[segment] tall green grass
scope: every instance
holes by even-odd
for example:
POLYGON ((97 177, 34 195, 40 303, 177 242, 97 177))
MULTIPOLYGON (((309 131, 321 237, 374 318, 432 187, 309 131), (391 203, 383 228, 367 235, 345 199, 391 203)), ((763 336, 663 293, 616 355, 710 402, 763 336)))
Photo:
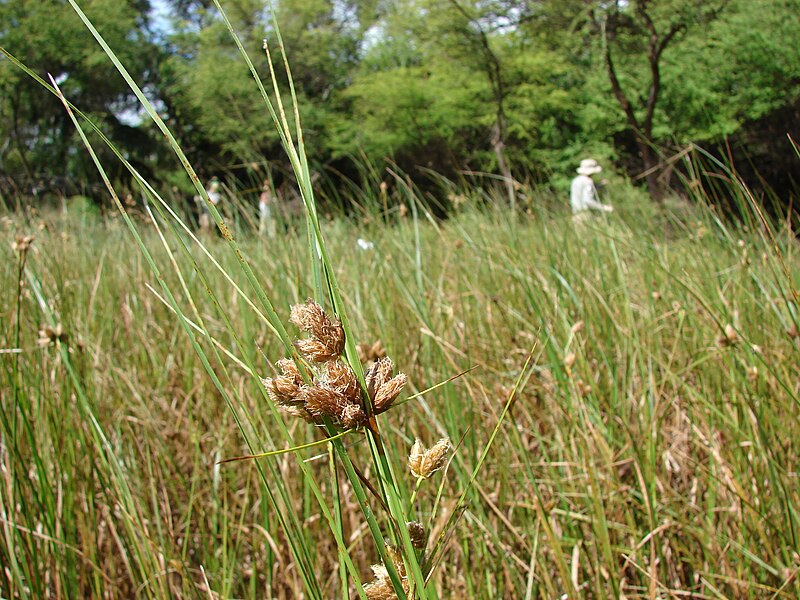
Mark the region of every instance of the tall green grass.
MULTIPOLYGON (((415 436, 431 442, 444 434, 461 443, 446 475, 419 490, 415 515, 426 525, 439 494, 431 535, 447 521, 464 489, 467 501, 428 587, 440 597, 666 596, 688 591, 699 597, 792 597, 796 594, 798 350, 796 305, 791 297, 798 280, 796 244, 787 231, 774 231, 774 240, 724 223, 702 208, 640 221, 637 195, 617 199, 617 214, 577 231, 564 213, 514 223, 503 213, 474 207, 438 226, 406 218, 390 226, 370 226, 374 251, 358 251, 355 239, 366 234, 358 223, 334 222, 326 239, 358 340, 378 340, 410 376, 411 393, 477 365, 477 370, 387 413, 382 429, 386 450, 409 494, 414 482, 401 466, 415 436), (504 405, 522 373, 523 383, 474 486, 467 485, 504 405), (533 346, 533 370, 522 371, 533 346), (736 339, 724 337, 729 323, 736 339)), ((16 213, 5 225, 5 253, 16 232, 35 231, 21 302, 17 439, 10 438, 14 384, 3 391, 3 595, 79 595, 203 596, 208 588, 223 597, 295 597, 309 593, 291 544, 306 547, 322 596, 342 595, 340 556, 310 486, 292 454, 262 460, 270 486, 284 486, 301 540, 288 540, 282 517, 266 498, 255 463, 214 464, 249 451, 232 412, 168 307, 149 289, 157 284, 118 218, 80 225, 69 215, 50 214, 26 220, 16 213), (37 330, 46 323, 61 323, 70 341, 39 349, 37 330)), ((235 293, 219 269, 204 282, 191 263, 210 259, 194 251, 173 257, 181 269, 161 274, 183 306, 193 297, 196 317, 221 347, 258 364, 285 351, 266 323, 235 293), (216 289, 238 335, 229 332, 206 288, 216 289)), ((240 244, 282 315, 313 290, 314 275, 295 258, 307 251, 305 235, 290 232, 276 244, 245 236, 240 244)), ((350 487, 330 477, 330 455, 321 447, 299 452, 325 498, 339 497, 344 541, 362 580, 378 556, 350 487)), ((283 447, 269 408, 246 369, 200 335, 198 341, 257 432, 277 439, 256 449, 283 447)), ((3 261, 4 348, 11 347, 17 263, 3 261)), ((221 238, 205 244, 237 286, 248 284, 221 238)), ((170 264, 170 255, 153 226, 138 224, 157 264, 170 264)), ((369 448, 355 437, 343 438, 354 463, 373 478, 369 448)), ((288 423, 294 445, 321 439, 323 434, 301 423, 288 423)), ((11 355, 3 355, 5 377, 12 384, 11 355)), ((344 574, 349 595, 357 593, 353 578, 344 574)))
MULTIPOLYGON (((365 164, 362 185, 342 192, 359 207, 356 219, 327 221, 319 215, 293 89, 285 105, 273 72, 263 85, 242 48, 243 58, 282 138, 304 204, 305 226, 270 240, 253 236, 246 219, 227 221, 211 202, 176 140, 130 77, 128 82, 175 151, 222 235, 198 236, 177 209, 128 166, 149 204, 134 218, 106 180, 117 216, 80 220, 68 214, 8 214, 4 220, 3 372, 0 490, 0 593, 5 597, 363 597, 370 564, 384 563, 397 597, 476 597, 792 597, 797 594, 797 487, 798 336, 796 243, 790 227, 770 220, 731 172, 727 181, 750 219, 731 225, 708 207, 679 204, 657 210, 633 190, 620 185, 614 216, 575 226, 562 211, 534 205, 525 219, 495 209, 492 194, 441 179, 462 204, 447 222, 434 220, 428 199, 401 173, 391 168, 392 203, 375 168, 365 164), (341 319, 346 333, 346 359, 363 384, 363 367, 355 343, 380 341, 411 382, 408 396, 366 428, 340 437, 332 422, 316 428, 281 415, 260 383, 281 356, 295 356, 288 307, 312 296, 341 319), (457 447, 445 473, 419 485, 404 466, 415 437, 429 444, 448 436, 457 447), (424 553, 415 548, 404 523, 422 521, 429 536, 424 553), (26 255, 10 248, 15 235, 34 231, 37 239, 26 255), (261 458, 222 464, 223 459, 290 449, 261 458), (355 239, 370 239, 375 248, 362 252, 355 239)), ((90 153, 102 135, 84 136, 86 122, 55 87, 43 82, 69 109, 90 153)), ((124 76, 124 68, 74 2, 74 7, 124 76)), ((272 46, 292 82, 279 35, 272 46)))

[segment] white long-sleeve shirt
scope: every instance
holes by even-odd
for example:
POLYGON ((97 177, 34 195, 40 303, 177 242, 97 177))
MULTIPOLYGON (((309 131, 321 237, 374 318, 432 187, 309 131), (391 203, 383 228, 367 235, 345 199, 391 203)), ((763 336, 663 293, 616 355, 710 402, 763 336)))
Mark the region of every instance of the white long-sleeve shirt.
POLYGON ((606 210, 604 205, 597 200, 597 192, 592 178, 586 175, 579 175, 573 179, 571 186, 571 205, 573 212, 578 212, 591 209, 600 210, 606 210))

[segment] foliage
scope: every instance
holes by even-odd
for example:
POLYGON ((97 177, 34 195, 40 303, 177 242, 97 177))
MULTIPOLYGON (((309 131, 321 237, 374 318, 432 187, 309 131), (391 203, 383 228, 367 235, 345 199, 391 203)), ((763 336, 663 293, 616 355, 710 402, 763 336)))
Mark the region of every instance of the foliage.
POLYGON ((793 0, 782 2, 763 1, 745 2, 739 0, 730 7, 729 17, 687 37, 685 43, 672 55, 665 69, 665 112, 671 120, 661 126, 684 142, 691 139, 702 141, 733 134, 744 121, 760 118, 797 98, 800 90, 796 67, 800 62, 800 47, 791 41, 797 37, 796 28, 788 15, 800 11, 800 3, 793 0), (693 69, 684 69, 685 64, 695 65, 693 69))
MULTIPOLYGON (((743 583, 776 596, 796 593, 797 492, 784 482, 797 470, 797 449, 785 442, 785 417, 797 411, 796 366, 797 308, 791 223, 766 219, 750 191, 721 167, 712 190, 693 180, 696 204, 708 203, 726 182, 746 225, 727 225, 710 209, 655 207, 630 188, 620 188, 613 220, 571 221, 544 196, 531 203, 532 189, 507 177, 508 101, 520 80, 503 60, 507 32, 492 40, 494 12, 452 1, 453 28, 418 48, 462 66, 469 51, 480 52, 479 80, 489 84, 485 127, 507 191, 526 198, 529 217, 492 209, 492 192, 437 178, 451 192, 453 215, 444 225, 429 217, 428 196, 395 169, 392 192, 382 179, 377 196, 358 190, 364 225, 321 218, 299 117, 291 74, 283 82, 271 68, 267 93, 245 49, 255 45, 251 34, 238 37, 224 12, 221 18, 255 81, 300 190, 305 237, 271 227, 255 240, 247 233, 253 217, 234 187, 221 200, 205 189, 176 137, 75 0, 69 0, 176 156, 207 212, 199 235, 84 114, 73 110, 54 82, 56 92, 115 204, 117 218, 102 220, 77 196, 62 216, 12 212, 3 221, 12 260, 5 261, 3 373, 9 384, 0 398, 1 589, 10 597, 30 595, 180 597, 193 595, 343 598, 534 597, 618 597, 640 592, 741 595, 743 583), (129 172, 148 201, 143 210, 122 201, 92 147, 98 138, 129 172), (406 373, 394 375, 380 335, 406 373), (42 252, 22 231, 37 224, 42 252), (302 341, 286 328, 287 320, 308 334, 302 341), (387 203, 389 193, 404 200, 396 211, 387 203), (123 223, 139 254, 119 235, 123 223), (95 320, 111 310, 122 318, 95 320), (212 219, 222 238, 208 235, 212 219), (363 584, 369 564, 375 578, 363 584)), ((249 33, 255 4, 233 3, 236 26, 249 33)), ((200 36, 215 29, 199 7, 185 6, 190 17, 201 16, 200 36)), ((365 180, 380 180, 365 162, 365 180)))
MULTIPOLYGON (((691 142, 714 144, 748 124, 797 102, 800 58, 793 19, 800 7, 797 0, 756 0, 596 2, 581 0, 392 0, 300 0, 274 4, 302 110, 309 155, 313 163, 353 172, 352 157, 362 156, 375 163, 393 157, 411 174, 417 165, 453 173, 462 169, 502 173, 501 158, 517 180, 531 174, 540 181, 570 173, 578 159, 592 153, 635 175, 642 171, 636 140, 669 153, 691 142), (659 87, 648 118, 653 73, 648 62, 648 18, 664 45, 658 60, 659 87), (621 89, 633 108, 627 117, 610 82, 603 54, 608 46, 621 89)), ((170 0, 171 21, 154 23, 145 2, 93 0, 84 4, 136 79, 158 103, 192 159, 207 176, 246 163, 272 162, 285 169, 277 138, 259 105, 258 94, 210 0, 170 0)), ((97 49, 61 1, 10 0, 1 4, 0 44, 39 72, 53 72, 78 105, 125 143, 130 158, 165 181, 174 180, 174 168, 158 140, 134 110, 120 79, 98 58, 97 49)), ((58 106, 7 61, 0 62, 0 131, 8 132, 0 149, 3 175, 28 189, 43 172, 86 179, 91 175, 58 106)), ((262 79, 270 75, 262 40, 277 48, 271 10, 263 0, 230 0, 224 4, 262 79)), ((287 80, 280 79, 282 93, 288 93, 287 80)), ((281 61, 273 50, 274 68, 281 61)))
MULTIPOLYGON (((575 230, 563 208, 514 224, 504 214, 467 204, 458 216, 439 226, 407 218, 368 227, 339 219, 326 225, 326 236, 358 338, 381 343, 408 375, 412 392, 479 364, 479 368, 385 416, 387 452, 400 468, 416 436, 429 446, 444 435, 463 441, 445 478, 438 475, 415 496, 425 524, 441 484, 441 519, 459 496, 531 348, 534 366, 495 445, 433 581, 440 597, 621 597, 656 589, 662 594, 737 597, 754 590, 781 598, 796 597, 797 486, 790 485, 798 468, 798 315, 790 287, 799 276, 787 232, 776 232, 777 247, 756 228, 727 227, 709 210, 676 205, 663 212, 652 209, 637 190, 619 190, 615 217, 575 230), (372 251, 359 251, 354 239, 366 235, 376 243, 372 251)), ((214 464, 248 452, 234 419, 168 307, 146 287, 157 283, 133 253, 118 218, 84 220, 51 213, 33 216, 7 215, 0 234, 3 322, 21 324, 18 390, 23 401, 14 409, 11 384, 2 387, 3 438, 23 411, 38 424, 15 453, 4 454, 0 556, 3 592, 11 596, 23 580, 36 597, 56 584, 65 596, 87 596, 294 598, 306 592, 275 511, 265 501, 254 463, 214 464), (26 283, 19 312, 14 311, 17 267, 11 244, 17 232, 35 231, 27 268, 45 300, 41 305, 26 283), (38 334, 51 312, 65 332, 60 342, 38 334), (93 439, 89 414, 107 436, 107 446, 93 439)), ((177 299, 188 308, 190 296, 219 344, 239 356, 255 355, 260 375, 273 376, 262 356, 274 361, 285 350, 263 321, 233 294, 226 277, 197 252, 196 257, 220 299, 247 343, 240 347, 217 318, 217 309, 200 276, 188 276, 177 299)), ((297 260, 306 253, 304 235, 289 230, 278 244, 235 231, 283 318, 314 289, 313 277, 297 260)), ((337 550, 294 459, 285 455, 260 459, 278 467, 312 551, 325 598, 340 597, 337 550)), ((258 428, 275 432, 267 404, 242 365, 221 352, 211 363, 241 397, 258 428)), ((343 491, 344 530, 363 578, 376 558, 351 491, 343 491)), ((300 453, 333 504, 328 454, 313 446, 300 453)), ((247 285, 223 239, 204 241, 239 286, 247 285)), ((320 440, 318 428, 287 420, 296 444, 320 440)), ((162 265, 170 259, 152 227, 143 236, 162 265)), ((357 436, 348 438, 357 465, 369 464, 369 451, 357 436)), ((9 382, 14 356, 4 355, 0 375, 9 382)), ((164 271, 166 283, 180 290, 177 272, 164 271)), ((175 257, 190 275, 193 257, 175 257)), ((214 343, 202 336, 198 342, 211 356, 214 343)), ((278 437, 258 450, 284 447, 278 437)), ((14 346, 5 328, 1 347, 14 346)), ((401 467, 406 486, 415 480, 401 467)))
MULTIPOLYGON (((31 68, 42 76, 50 72, 81 108, 104 125, 111 136, 124 143, 129 152, 142 158, 149 143, 149 135, 127 123, 136 111, 129 90, 69 6, 60 0, 15 0, 0 3, 0 45, 23 60, 31 68)), ((77 189, 69 184, 74 180, 95 179, 85 154, 77 151, 77 139, 60 103, 7 60, 0 60, 0 129, 3 141, 0 145, 0 162, 3 172, 27 183, 24 187, 77 189)), ((149 71, 154 68, 158 54, 148 37, 146 14, 148 2, 141 0, 92 0, 85 3, 87 12, 117 49, 130 70, 146 84, 149 71)))

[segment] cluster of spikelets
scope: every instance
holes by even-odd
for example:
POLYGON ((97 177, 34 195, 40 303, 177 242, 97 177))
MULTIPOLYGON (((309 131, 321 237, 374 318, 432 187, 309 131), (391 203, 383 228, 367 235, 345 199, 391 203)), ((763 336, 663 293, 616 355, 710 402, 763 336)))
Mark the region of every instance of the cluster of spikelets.
MULTIPOLYGON (((365 594, 369 600, 396 600, 397 596, 392 584, 387 568, 382 564, 371 565, 374 578, 372 582, 368 583, 364 587, 365 594)), ((402 556, 398 549, 394 546, 389 545, 386 549, 386 553, 391 560, 401 581, 404 592, 408 593, 410 588, 408 578, 402 556)), ((416 523, 421 528, 420 524, 416 523)))
MULTIPOLYGON (((303 419, 310 423, 321 424, 325 418, 329 419, 337 426, 350 429, 366 425, 367 415, 362 397, 362 389, 351 367, 340 359, 345 343, 345 334, 341 322, 328 316, 319 304, 310 299, 304 303, 292 307, 290 321, 309 334, 308 338, 296 340, 294 344, 299 354, 312 366, 304 374, 299 370, 306 367, 287 357, 276 362, 281 374, 262 381, 271 399, 286 412, 303 419)), ((365 376, 366 390, 374 414, 380 414, 389 409, 407 382, 407 376, 401 373, 392 376, 393 365, 391 359, 384 357, 372 363, 365 376)))
MULTIPOLYGON (((451 447, 449 439, 443 438, 427 450, 423 445, 421 440, 417 439, 411 449, 408 459, 408 466, 413 476, 420 480, 428 479, 446 464, 448 453, 451 447)), ((381 564, 371 565, 374 579, 363 587, 368 600, 396 600, 397 596, 385 565, 381 564)), ((391 560, 400 579, 404 592, 409 593, 409 583, 401 553, 395 546, 388 545, 386 549, 388 556, 391 560)), ((408 532, 413 548, 418 551, 424 551, 427 537, 423 524, 416 521, 406 522, 408 532)))

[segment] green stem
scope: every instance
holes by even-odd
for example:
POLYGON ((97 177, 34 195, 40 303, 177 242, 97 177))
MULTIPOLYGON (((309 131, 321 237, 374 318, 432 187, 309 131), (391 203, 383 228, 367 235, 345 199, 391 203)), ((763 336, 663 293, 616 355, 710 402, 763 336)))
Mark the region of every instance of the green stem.
MULTIPOLYGON (((21 250, 19 254, 17 282, 16 303, 15 336, 14 348, 18 349, 20 345, 21 317, 21 300, 22 280, 27 254, 26 250, 21 250)), ((16 435, 19 406, 19 394, 21 386, 21 382, 19 374, 19 352, 14 354, 13 368, 14 386, 14 405, 15 409, 14 414, 12 434, 14 443, 16 443, 16 435)))
POLYGON ((422 483, 425 479, 422 477, 418 477, 416 481, 414 489, 410 499, 408 511, 410 514, 413 510, 414 505, 418 492, 421 487, 422 483))

